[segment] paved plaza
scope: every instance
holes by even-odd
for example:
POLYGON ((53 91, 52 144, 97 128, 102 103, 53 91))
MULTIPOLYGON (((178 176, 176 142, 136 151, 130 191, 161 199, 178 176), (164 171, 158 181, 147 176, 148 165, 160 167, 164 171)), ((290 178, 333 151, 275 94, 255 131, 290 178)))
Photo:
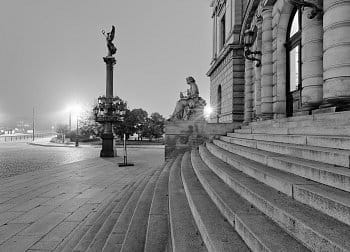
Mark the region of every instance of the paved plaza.
MULTIPOLYGON (((51 251, 58 248, 78 230, 89 225, 96 215, 120 195, 137 181, 161 166, 164 159, 164 149, 159 147, 151 148, 133 148, 129 150, 129 159, 136 164, 130 167, 118 167, 118 162, 122 162, 122 157, 108 158, 98 158, 98 148, 81 147, 80 151, 84 157, 81 161, 75 161, 57 165, 52 163, 47 167, 18 175, 0 179, 0 251, 51 251)), ((57 150, 59 147, 42 147, 41 152, 57 150)), ((39 147, 27 145, 30 154, 30 148, 40 155, 39 147)), ((60 148, 64 151, 74 152, 78 150, 72 148, 60 148)), ((12 152, 10 146, 6 153, 12 152)), ((1 154, 5 153, 2 145, 1 154)), ((22 151, 23 156, 27 151, 22 151)))

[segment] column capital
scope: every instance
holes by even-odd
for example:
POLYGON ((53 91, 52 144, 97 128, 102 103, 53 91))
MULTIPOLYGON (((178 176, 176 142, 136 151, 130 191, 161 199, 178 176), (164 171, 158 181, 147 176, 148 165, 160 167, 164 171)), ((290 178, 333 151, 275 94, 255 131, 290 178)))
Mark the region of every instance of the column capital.
POLYGON ((114 65, 116 63, 116 59, 115 58, 111 56, 106 56, 108 57, 103 57, 104 61, 107 65, 114 65))

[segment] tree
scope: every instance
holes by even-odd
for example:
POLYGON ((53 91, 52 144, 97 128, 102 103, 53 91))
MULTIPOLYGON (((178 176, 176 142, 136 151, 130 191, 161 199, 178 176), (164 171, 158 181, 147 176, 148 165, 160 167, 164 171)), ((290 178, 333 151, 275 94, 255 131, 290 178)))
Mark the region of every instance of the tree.
POLYGON ((147 121, 148 113, 144 110, 140 108, 138 109, 132 109, 126 118, 126 123, 128 127, 130 130, 130 135, 131 135, 137 132, 139 140, 140 138, 142 139, 143 132, 147 121))
POLYGON ((65 139, 65 135, 69 132, 68 125, 64 124, 59 124, 58 126, 57 124, 56 131, 58 134, 57 138, 59 139, 63 139, 62 140, 63 143, 65 139))
POLYGON ((92 111, 86 111, 81 117, 79 120, 79 134, 83 136, 101 136, 103 132, 103 125, 100 124, 96 122, 92 111))
POLYGON ((165 118, 161 115, 158 113, 156 112, 151 114, 150 118, 148 118, 147 123, 147 127, 145 127, 144 131, 144 135, 150 139, 151 141, 152 139, 153 138, 159 138, 163 135, 164 131, 164 126, 165 118))

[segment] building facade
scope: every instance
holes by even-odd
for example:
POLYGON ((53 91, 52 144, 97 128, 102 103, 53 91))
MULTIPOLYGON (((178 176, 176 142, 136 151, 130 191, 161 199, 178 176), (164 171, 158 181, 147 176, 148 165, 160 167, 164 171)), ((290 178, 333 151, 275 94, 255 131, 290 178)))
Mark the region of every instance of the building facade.
POLYGON ((350 98, 350 0, 310 0, 306 1, 296 0, 211 0, 213 27, 213 56, 210 68, 207 74, 210 78, 210 104, 216 110, 211 119, 212 122, 235 122, 240 121, 246 123, 256 121, 325 112, 331 112, 349 110, 350 98))

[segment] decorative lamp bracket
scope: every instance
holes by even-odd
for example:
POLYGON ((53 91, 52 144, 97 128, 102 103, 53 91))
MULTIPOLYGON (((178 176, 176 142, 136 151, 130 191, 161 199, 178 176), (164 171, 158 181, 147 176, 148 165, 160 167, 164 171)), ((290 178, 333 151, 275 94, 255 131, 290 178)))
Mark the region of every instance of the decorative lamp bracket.
POLYGON ((257 67, 261 66, 261 61, 260 59, 250 55, 260 55, 262 54, 261 51, 251 51, 250 48, 252 46, 256 36, 256 31, 254 31, 250 29, 249 29, 244 32, 244 48, 245 46, 244 54, 245 58, 252 61, 257 61, 256 66, 257 67))
POLYGON ((304 10, 305 7, 308 7, 313 9, 307 15, 308 18, 311 19, 312 19, 318 15, 323 13, 323 9, 318 6, 315 4, 307 1, 301 0, 289 0, 291 4, 292 4, 298 7, 298 8, 302 8, 304 10))

